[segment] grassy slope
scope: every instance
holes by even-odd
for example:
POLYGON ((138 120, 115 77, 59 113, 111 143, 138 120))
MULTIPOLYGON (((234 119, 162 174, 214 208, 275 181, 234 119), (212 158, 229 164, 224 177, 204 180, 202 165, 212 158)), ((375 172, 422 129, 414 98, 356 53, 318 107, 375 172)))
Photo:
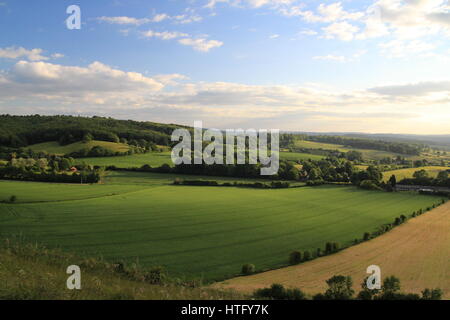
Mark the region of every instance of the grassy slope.
POLYGON ((406 178, 412 178, 414 173, 421 170, 425 170, 429 173, 430 177, 436 177, 439 172, 441 171, 450 170, 450 167, 434 166, 427 166, 429 167, 409 168, 396 170, 383 172, 383 180, 386 181, 393 175, 395 175, 397 180, 398 181, 399 181, 406 178))
MULTIPOLYGON (((175 275, 203 276, 208 279, 218 279, 237 275, 243 263, 253 263, 260 269, 280 267, 285 264, 289 253, 294 249, 311 250, 321 247, 328 241, 336 241, 345 244, 384 223, 392 222, 394 217, 423 208, 437 201, 436 197, 363 191, 350 187, 325 187, 276 190, 260 190, 240 188, 225 188, 203 187, 140 185, 140 191, 86 200, 12 205, 0 204, 0 220, 2 234, 21 233, 42 243, 92 255, 100 253, 108 259, 124 259, 131 261, 138 257, 143 265, 164 265, 175 275)), ((17 195, 19 199, 45 197, 50 193, 59 198, 58 192, 67 193, 64 186, 50 191, 41 186, 32 192, 26 189, 17 195)), ((105 188, 101 185, 85 187, 105 188)), ((120 188, 127 184, 122 181, 120 188)))
POLYGON ((58 251, 22 244, 18 246, 9 246, 1 245, 0 250, 0 300, 17 300, 30 299, 37 300, 58 299, 77 300, 92 299, 96 300, 125 299, 177 300, 242 299, 243 295, 227 291, 221 291, 204 288, 190 288, 172 285, 157 286, 126 277, 113 271, 110 265, 94 259, 88 259, 62 253, 58 251), (81 271, 81 290, 70 290, 66 288, 67 275, 65 271, 68 265, 80 265, 81 271))
POLYGON ((94 140, 86 143, 80 142, 62 146, 56 141, 37 144, 26 147, 35 151, 45 151, 49 153, 54 154, 62 155, 67 154, 85 149, 91 149, 96 146, 100 146, 115 152, 126 152, 129 150, 129 146, 125 144, 119 143, 110 142, 94 140))
POLYGON ((77 162, 83 162, 94 165, 102 166, 106 166, 113 165, 120 168, 140 167, 147 164, 153 167, 158 167, 164 164, 168 164, 173 166, 171 158, 171 152, 150 152, 150 153, 130 155, 131 156, 100 157, 88 158, 83 158, 77 159, 77 162))
POLYGON ((383 278, 390 275, 395 275, 400 278, 403 291, 419 293, 425 288, 442 288, 445 299, 450 299, 450 201, 448 203, 409 221, 403 225, 375 239, 352 247, 333 255, 317 259, 313 261, 296 266, 289 267, 251 276, 232 279, 216 285, 221 288, 232 288, 244 292, 251 292, 257 288, 269 286, 273 283, 280 283, 284 285, 298 287, 309 293, 323 292, 326 286, 324 281, 335 275, 339 274, 352 276, 355 290, 360 291, 360 284, 366 275, 365 271, 368 266, 374 264, 380 266, 383 278))

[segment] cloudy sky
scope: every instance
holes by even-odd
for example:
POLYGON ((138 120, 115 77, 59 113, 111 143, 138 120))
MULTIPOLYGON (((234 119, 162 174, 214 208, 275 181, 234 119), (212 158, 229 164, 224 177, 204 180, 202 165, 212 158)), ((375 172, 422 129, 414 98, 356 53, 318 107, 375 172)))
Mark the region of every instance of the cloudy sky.
POLYGON ((307 0, 98 0, 94 1, 36 0, 0 0, 0 113, 19 114, 62 114, 110 116, 120 118, 192 125, 194 120, 202 120, 205 126, 220 128, 258 128, 306 131, 331 131, 393 133, 450 133, 450 0, 307 0), (81 30, 69 30, 66 25, 67 7, 76 3, 81 9, 81 30))

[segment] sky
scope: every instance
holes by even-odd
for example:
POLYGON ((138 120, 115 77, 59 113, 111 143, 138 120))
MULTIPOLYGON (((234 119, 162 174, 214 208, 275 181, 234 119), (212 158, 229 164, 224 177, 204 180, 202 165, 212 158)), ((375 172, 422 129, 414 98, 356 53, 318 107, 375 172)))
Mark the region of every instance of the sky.
POLYGON ((246 128, 325 132, 410 133, 419 134, 450 134, 450 1, 446 0, 209 0, 70 0, 0 0, 0 114, 66 114, 86 116, 108 116, 116 118, 193 125, 193 121, 203 121, 204 126, 223 129, 246 128), (69 29, 66 20, 72 15, 66 11, 71 4, 80 7, 80 29, 69 29))

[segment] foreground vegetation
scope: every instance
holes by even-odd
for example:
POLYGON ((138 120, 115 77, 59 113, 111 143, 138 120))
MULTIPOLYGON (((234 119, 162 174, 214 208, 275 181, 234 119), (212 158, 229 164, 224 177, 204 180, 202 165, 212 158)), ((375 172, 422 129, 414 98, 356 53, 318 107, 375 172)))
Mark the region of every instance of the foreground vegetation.
POLYGON ((242 299, 246 296, 230 291, 222 291, 200 287, 195 282, 183 283, 174 279, 167 279, 164 274, 164 270, 157 268, 150 270, 145 270, 136 263, 125 265, 118 263, 112 263, 99 259, 82 257, 36 245, 2 239, 0 246, 0 300, 116 300, 133 300, 137 299, 160 300, 199 300, 242 299), (65 271, 69 265, 78 265, 81 269, 81 290, 67 290, 66 283, 68 276, 65 271))

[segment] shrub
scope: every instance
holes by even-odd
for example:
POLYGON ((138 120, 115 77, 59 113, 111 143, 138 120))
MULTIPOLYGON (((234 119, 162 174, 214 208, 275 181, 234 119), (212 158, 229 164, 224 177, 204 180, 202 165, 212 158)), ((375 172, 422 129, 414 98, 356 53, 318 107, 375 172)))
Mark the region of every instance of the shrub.
POLYGON ((377 186, 376 182, 372 180, 364 180, 360 183, 359 187, 363 189, 370 190, 382 190, 381 188, 377 186))
POLYGON ((304 251, 303 258, 304 261, 307 261, 311 259, 311 253, 308 251, 304 251))
POLYGON ((242 274, 247 275, 253 274, 255 271, 255 266, 252 264, 246 264, 242 266, 242 274))
POLYGON ((340 247, 339 243, 335 242, 332 244, 332 246, 333 252, 337 252, 340 248, 340 247))
POLYGON ((422 291, 422 300, 441 300, 442 298, 443 293, 441 289, 428 289, 428 288, 422 291))
POLYGON ((9 202, 11 203, 15 203, 17 201, 17 197, 14 195, 13 195, 9 198, 9 202))
POLYGON ((327 290, 324 295, 327 300, 347 300, 352 299, 354 292, 352 288, 352 281, 351 277, 347 276, 338 275, 334 276, 328 280, 326 282, 329 288, 327 290))
POLYGON ((317 248, 316 255, 317 257, 321 257, 322 256, 322 252, 321 248, 317 248))
POLYGON ((269 288, 260 289, 255 291, 254 296, 256 298, 264 298, 278 300, 307 300, 307 295, 298 289, 286 289, 283 285, 279 284, 274 284, 269 288))
POLYGON ((151 268, 144 276, 145 281, 151 284, 161 284, 166 278, 166 274, 163 267, 157 267, 159 266, 151 268))
POLYGON ((307 186, 319 186, 325 184, 325 181, 323 180, 319 180, 319 179, 317 180, 308 180, 306 183, 307 186))
POLYGON ((301 252, 297 251, 294 251, 290 253, 289 258, 289 263, 292 265, 298 264, 302 261, 302 257, 301 252))
POLYGON ((370 233, 369 232, 365 232, 363 236, 364 241, 368 241, 370 238, 370 233))

